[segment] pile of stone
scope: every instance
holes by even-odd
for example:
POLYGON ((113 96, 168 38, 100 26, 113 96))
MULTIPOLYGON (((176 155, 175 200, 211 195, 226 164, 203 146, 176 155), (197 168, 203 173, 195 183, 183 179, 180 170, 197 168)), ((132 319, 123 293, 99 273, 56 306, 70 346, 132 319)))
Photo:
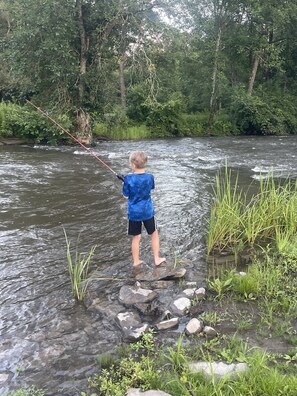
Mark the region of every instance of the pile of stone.
POLYGON ((203 321, 197 318, 189 318, 189 312, 194 300, 196 304, 205 298, 205 290, 202 286, 198 288, 196 282, 185 282, 184 287, 179 290, 177 295, 168 297, 164 299, 164 289, 171 285, 170 283, 181 279, 185 276, 186 272, 185 268, 176 269, 160 268, 158 271, 139 274, 135 279, 138 279, 134 285, 130 286, 125 285, 121 287, 119 294, 119 302, 129 310, 117 314, 116 320, 126 341, 136 341, 140 339, 143 333, 147 331, 150 327, 160 331, 164 331, 169 329, 178 328, 181 322, 183 323, 183 330, 187 336, 201 333, 208 338, 213 338, 217 336, 216 330, 208 326, 204 326, 203 321), (150 288, 143 287, 141 280, 144 284, 154 286, 150 288), (141 316, 146 318, 145 322, 141 318, 141 316))

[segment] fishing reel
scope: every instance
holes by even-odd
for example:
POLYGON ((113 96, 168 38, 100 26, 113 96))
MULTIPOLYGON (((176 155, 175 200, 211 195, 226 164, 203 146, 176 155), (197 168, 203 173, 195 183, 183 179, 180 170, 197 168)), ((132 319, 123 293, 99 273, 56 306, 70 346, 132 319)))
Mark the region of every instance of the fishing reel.
POLYGON ((124 182, 125 175, 120 174, 116 174, 116 177, 123 182, 124 182))

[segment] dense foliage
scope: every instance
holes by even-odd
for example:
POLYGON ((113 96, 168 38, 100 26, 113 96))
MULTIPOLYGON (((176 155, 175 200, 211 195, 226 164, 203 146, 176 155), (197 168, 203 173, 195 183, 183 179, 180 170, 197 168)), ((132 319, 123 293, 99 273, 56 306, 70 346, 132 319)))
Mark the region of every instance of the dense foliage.
MULTIPOLYGON (((297 133, 297 112, 295 104, 297 93, 297 32, 295 28, 297 20, 297 6, 295 0, 280 2, 273 0, 129 0, 77 1, 37 0, 0 0, 0 100, 27 107, 16 111, 27 113, 35 111, 24 103, 29 98, 53 114, 65 114, 71 121, 71 127, 80 137, 90 137, 91 131, 117 138, 161 136, 179 136, 234 133, 267 135, 297 133)), ((28 135, 28 130, 19 127, 6 111, 5 125, 10 124, 10 129, 1 126, 0 134, 28 135)), ((41 123, 38 134, 32 115, 33 137, 39 140, 55 140, 55 132, 41 123)))

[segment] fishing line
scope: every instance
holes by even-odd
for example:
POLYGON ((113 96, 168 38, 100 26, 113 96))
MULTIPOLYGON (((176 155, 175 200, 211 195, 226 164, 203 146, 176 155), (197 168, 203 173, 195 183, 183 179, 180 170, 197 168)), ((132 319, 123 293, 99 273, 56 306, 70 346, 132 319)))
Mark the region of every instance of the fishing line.
POLYGON ((84 149, 103 165, 110 171, 119 179, 123 182, 124 177, 123 176, 118 174, 108 165, 91 150, 82 143, 66 129, 54 119, 47 113, 39 107, 34 104, 29 100, 26 99, 26 102, 30 104, 33 107, 39 112, 47 118, 54 124, 70 137, 84 149))

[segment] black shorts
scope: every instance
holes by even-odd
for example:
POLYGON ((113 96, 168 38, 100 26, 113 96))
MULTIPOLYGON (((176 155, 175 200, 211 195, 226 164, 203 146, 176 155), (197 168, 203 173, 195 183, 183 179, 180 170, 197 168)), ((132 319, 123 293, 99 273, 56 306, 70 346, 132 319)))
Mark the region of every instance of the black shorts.
POLYGON ((137 236, 135 235, 140 235, 142 230, 142 222, 146 230, 149 235, 153 234, 153 232, 157 229, 156 224, 155 218, 154 217, 150 218, 150 219, 142 221, 135 221, 129 220, 128 229, 128 235, 137 236))

